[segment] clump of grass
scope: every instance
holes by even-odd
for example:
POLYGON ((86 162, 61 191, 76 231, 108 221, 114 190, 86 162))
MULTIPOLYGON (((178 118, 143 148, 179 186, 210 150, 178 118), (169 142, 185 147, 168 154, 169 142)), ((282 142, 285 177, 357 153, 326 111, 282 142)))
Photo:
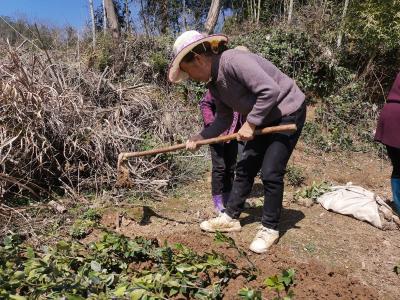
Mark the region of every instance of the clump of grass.
POLYGON ((305 176, 302 168, 295 165, 290 165, 287 167, 286 176, 286 177, 290 185, 294 187, 298 187, 304 184, 304 182, 306 178, 305 176))

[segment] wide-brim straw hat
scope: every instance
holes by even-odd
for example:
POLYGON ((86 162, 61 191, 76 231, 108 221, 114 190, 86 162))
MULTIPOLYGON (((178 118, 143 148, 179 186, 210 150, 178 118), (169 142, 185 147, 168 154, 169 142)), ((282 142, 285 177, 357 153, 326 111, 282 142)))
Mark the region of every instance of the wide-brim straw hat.
POLYGON ((182 59, 195 47, 200 44, 204 42, 210 42, 212 47, 217 46, 221 41, 228 43, 228 37, 222 34, 206 35, 194 30, 190 30, 183 33, 177 38, 173 46, 174 57, 169 67, 168 76, 169 81, 176 83, 186 80, 188 78, 188 74, 180 69, 180 64, 182 59))

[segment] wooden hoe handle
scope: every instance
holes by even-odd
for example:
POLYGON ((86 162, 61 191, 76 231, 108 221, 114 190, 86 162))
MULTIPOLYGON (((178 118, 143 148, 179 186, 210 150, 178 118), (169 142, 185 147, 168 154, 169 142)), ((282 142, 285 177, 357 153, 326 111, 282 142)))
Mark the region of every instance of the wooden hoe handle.
MULTIPOLYGON (((136 157, 164 153, 184 149, 186 148, 186 143, 181 143, 183 144, 178 144, 171 146, 164 147, 150 150, 138 152, 123 152, 119 154, 118 161, 120 163, 125 160, 132 157, 136 157)), ((283 132, 293 132, 297 130, 296 124, 286 124, 288 125, 283 125, 268 127, 262 128, 264 129, 259 129, 255 131, 255 135, 263 135, 272 133, 283 132)), ((220 136, 213 138, 201 140, 196 142, 199 146, 205 145, 219 143, 237 139, 237 133, 232 134, 220 136)))

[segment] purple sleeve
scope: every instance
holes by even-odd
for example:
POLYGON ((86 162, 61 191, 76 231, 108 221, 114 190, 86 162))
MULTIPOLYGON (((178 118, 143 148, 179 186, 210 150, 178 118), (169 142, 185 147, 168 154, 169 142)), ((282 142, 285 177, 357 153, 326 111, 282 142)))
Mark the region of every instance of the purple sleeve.
POLYGON ((215 101, 209 90, 207 90, 204 96, 200 102, 200 108, 202 115, 205 127, 209 126, 214 120, 215 118, 215 101))
POLYGON ((227 106, 220 101, 215 99, 216 111, 215 118, 213 122, 207 127, 203 129, 200 133, 201 136, 206 139, 209 138, 217 137, 218 136, 228 129, 232 123, 233 119, 233 113, 232 109, 227 106))
POLYGON ((280 93, 280 89, 278 85, 251 56, 243 55, 240 60, 231 60, 227 66, 226 66, 228 74, 232 74, 236 79, 252 93, 256 96, 256 101, 251 111, 247 116, 247 121, 252 124, 259 126, 264 122, 265 118, 271 110, 277 103, 278 97, 280 93))

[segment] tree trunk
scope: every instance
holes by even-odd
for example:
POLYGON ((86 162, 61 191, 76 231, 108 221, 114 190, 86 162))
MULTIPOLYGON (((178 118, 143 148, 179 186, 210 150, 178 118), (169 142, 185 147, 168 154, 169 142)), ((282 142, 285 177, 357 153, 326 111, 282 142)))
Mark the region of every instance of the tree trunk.
POLYGON ((294 4, 294 0, 289 0, 288 16, 288 21, 286 22, 290 25, 292 21, 293 8, 294 4))
POLYGON ((160 32, 164 34, 167 33, 168 27, 168 1, 166 0, 162 0, 161 7, 161 27, 160 32))
POLYGON ((89 0, 89 5, 91 18, 92 24, 92 33, 93 45, 93 49, 95 49, 96 43, 96 33, 95 22, 94 13, 93 0, 89 0))
POLYGON ((187 29, 187 23, 186 16, 187 18, 186 9, 186 2, 187 1, 183 0, 183 17, 182 15, 183 23, 183 27, 186 32, 187 29))
POLYGON ((208 14, 206 22, 204 27, 206 32, 209 34, 213 32, 218 20, 219 15, 221 6, 221 1, 219 0, 212 0, 212 1, 208 14))
POLYGON ((106 11, 105 4, 105 0, 102 0, 103 16, 103 30, 104 34, 106 33, 107 29, 107 20, 106 11))
POLYGON ((125 12, 125 32, 128 33, 131 31, 130 24, 130 15, 129 4, 129 0, 125 0, 124 4, 125 12))
POLYGON ((107 21, 113 37, 115 38, 119 38, 120 36, 120 28, 114 4, 112 0, 104 0, 106 13, 107 21))
POLYGON ((346 16, 349 3, 349 0, 345 0, 345 2, 342 15, 341 25, 339 31, 337 42, 337 47, 340 48, 342 44, 343 33, 345 21, 346 16))
POLYGON ((141 15, 143 20, 143 24, 146 32, 146 36, 149 36, 149 29, 147 19, 145 15, 143 0, 140 0, 141 8, 141 15))
POLYGON ((251 22, 254 23, 256 20, 256 7, 255 0, 249 0, 248 3, 248 8, 251 22))
POLYGON ((261 7, 261 0, 258 0, 258 7, 257 18, 256 23, 259 24, 260 15, 261 7))
POLYGON ((251 1, 253 0, 248 0, 245 2, 247 2, 248 20, 249 18, 251 22, 252 20, 252 14, 251 1))
POLYGON ((255 23, 257 19, 257 9, 256 0, 252 0, 253 2, 253 19, 255 23))

